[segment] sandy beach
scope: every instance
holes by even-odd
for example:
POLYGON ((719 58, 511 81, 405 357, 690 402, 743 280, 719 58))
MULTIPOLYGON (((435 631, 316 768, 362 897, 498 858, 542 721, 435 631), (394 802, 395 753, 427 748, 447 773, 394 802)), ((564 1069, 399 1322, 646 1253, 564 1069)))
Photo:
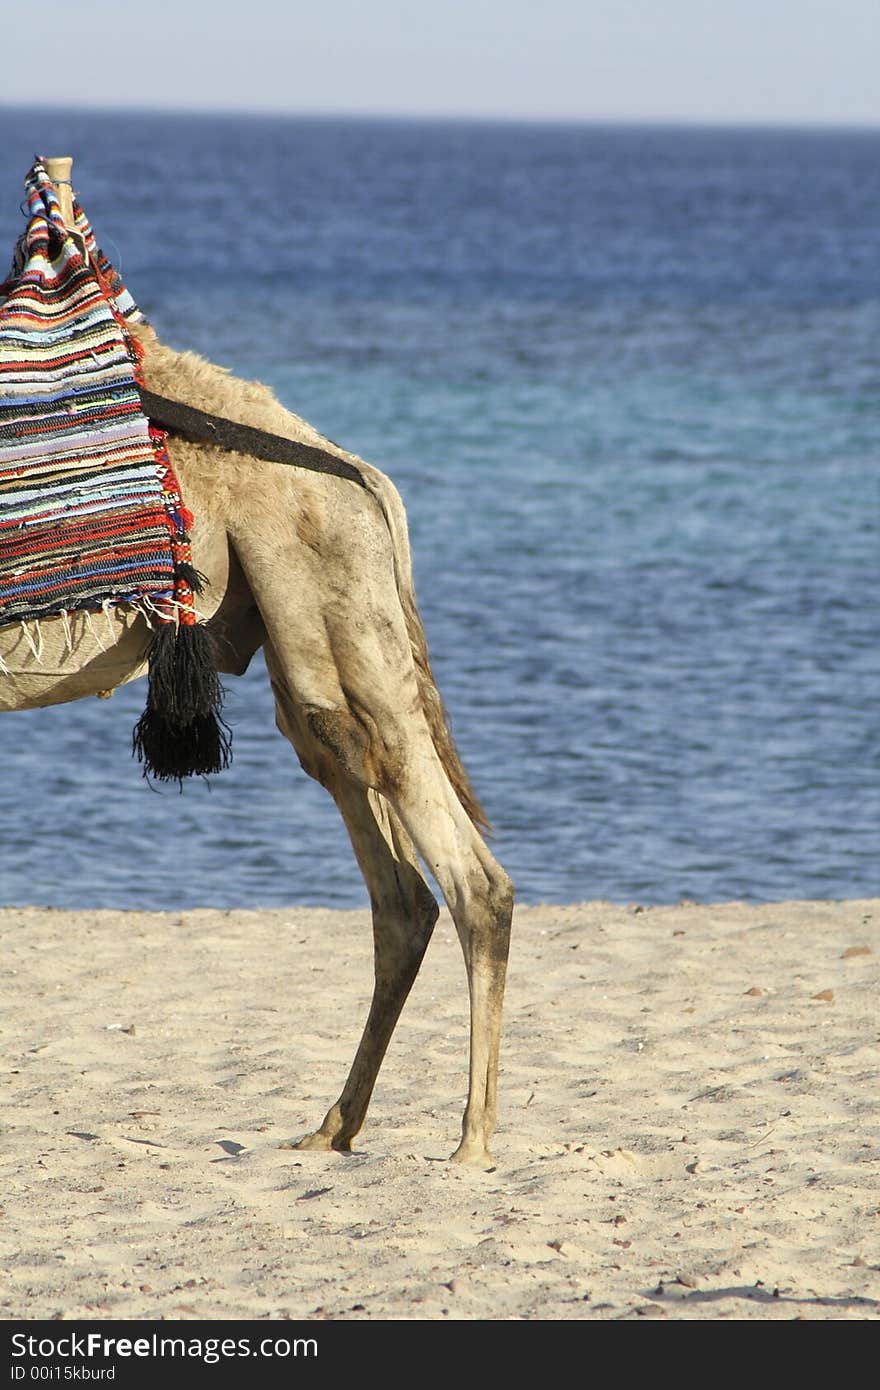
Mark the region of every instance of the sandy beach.
POLYGON ((592 904, 518 909, 509 981, 495 1170, 484 1174, 450 1165, 465 1090, 467 1009, 463 963, 449 918, 443 916, 387 1057, 365 1129, 352 1156, 294 1152, 277 1145, 317 1124, 342 1085, 365 1014, 372 977, 369 914, 310 909, 153 913, 5 908, 1 913, 3 1136, 0 1166, 0 1317, 11 1318, 287 1319, 875 1318, 880 1310, 877 1076, 880 903, 851 901, 649 908, 592 904))

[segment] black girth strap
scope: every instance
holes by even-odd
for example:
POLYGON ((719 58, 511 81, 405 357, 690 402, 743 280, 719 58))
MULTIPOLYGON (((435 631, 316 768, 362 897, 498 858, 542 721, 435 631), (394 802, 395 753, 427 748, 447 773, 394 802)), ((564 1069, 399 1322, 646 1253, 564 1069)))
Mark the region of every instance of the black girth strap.
POLYGON ((252 457, 337 476, 350 480, 369 490, 361 473, 354 465, 325 450, 287 439, 198 409, 139 388, 144 414, 158 427, 196 441, 208 443, 252 457))

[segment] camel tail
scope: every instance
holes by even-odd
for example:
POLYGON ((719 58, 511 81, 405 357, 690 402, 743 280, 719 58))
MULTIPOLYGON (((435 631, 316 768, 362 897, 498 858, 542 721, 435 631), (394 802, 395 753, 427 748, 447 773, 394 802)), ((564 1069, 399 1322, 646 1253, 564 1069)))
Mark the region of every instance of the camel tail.
POLYGON ((426 634, 416 605, 408 531, 404 506, 397 489, 384 474, 358 460, 357 465, 369 490, 382 508, 392 540, 397 588, 410 642, 421 702, 435 748, 448 778, 462 806, 474 825, 483 832, 491 833, 490 823, 474 791, 452 736, 447 715, 430 663, 426 634))

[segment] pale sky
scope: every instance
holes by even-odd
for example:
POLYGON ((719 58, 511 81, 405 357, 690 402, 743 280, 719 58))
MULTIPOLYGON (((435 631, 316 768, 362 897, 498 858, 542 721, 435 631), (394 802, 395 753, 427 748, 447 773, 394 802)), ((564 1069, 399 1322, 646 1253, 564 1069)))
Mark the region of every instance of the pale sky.
POLYGON ((143 0, 129 5, 107 0, 41 0, 35 8, 17 0, 1 0, 3 58, 0 62, 0 104, 89 106, 554 119, 659 120, 880 125, 880 0, 430 0, 143 0))

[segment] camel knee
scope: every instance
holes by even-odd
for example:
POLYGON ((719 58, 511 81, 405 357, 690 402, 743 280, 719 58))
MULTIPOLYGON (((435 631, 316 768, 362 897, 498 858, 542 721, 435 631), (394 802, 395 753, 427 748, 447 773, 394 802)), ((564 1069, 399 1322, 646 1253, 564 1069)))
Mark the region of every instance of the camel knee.
POLYGON ((485 925, 482 936, 490 954, 506 961, 509 949, 509 942, 515 893, 513 882, 504 870, 498 865, 494 865, 492 874, 488 878, 488 884, 485 894, 484 921, 485 925))
POLYGON ((487 906, 490 913, 495 921, 510 923, 515 899, 515 888, 512 880, 503 868, 495 863, 491 873, 488 877, 487 906))
POLYGON ((481 844, 481 852, 472 864, 466 878, 465 900, 470 910, 476 919, 494 927, 509 925, 514 904, 515 888, 508 874, 481 844))
POLYGON ((377 973, 378 980, 380 973, 396 978, 415 978, 439 916, 439 907, 433 894, 417 869, 402 859, 396 863, 392 879, 371 885, 371 905, 373 918, 377 973))
POLYGON ((439 916, 439 906, 432 892, 416 869, 408 865, 398 863, 395 887, 371 892, 371 908, 375 919, 384 922, 402 922, 415 928, 417 937, 428 940, 439 916))
POLYGON ((347 705, 327 708, 313 706, 305 709, 305 722, 312 739, 337 767, 359 784, 385 794, 391 793, 401 780, 405 763, 403 750, 397 743, 384 736, 376 723, 367 712, 347 705))
POLYGON ((308 729, 312 737, 345 771, 359 780, 369 755, 369 740, 365 731, 345 709, 312 707, 306 710, 305 716, 308 729))
POLYGON ((468 875, 466 890, 460 903, 461 910, 453 914, 462 945, 468 958, 480 959, 503 972, 508 956, 515 891, 512 880, 493 859, 489 868, 483 862, 468 875))

